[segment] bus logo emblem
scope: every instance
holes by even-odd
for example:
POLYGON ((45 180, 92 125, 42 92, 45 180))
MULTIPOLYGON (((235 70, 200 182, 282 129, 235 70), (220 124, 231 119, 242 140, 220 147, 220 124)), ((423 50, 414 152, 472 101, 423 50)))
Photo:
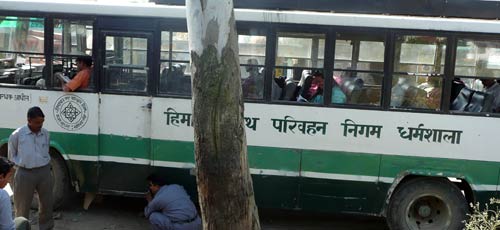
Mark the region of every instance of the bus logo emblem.
POLYGON ((64 95, 59 98, 55 102, 53 111, 54 117, 59 126, 69 131, 75 131, 81 129, 86 124, 89 115, 87 103, 83 99, 78 96, 74 95, 64 95))

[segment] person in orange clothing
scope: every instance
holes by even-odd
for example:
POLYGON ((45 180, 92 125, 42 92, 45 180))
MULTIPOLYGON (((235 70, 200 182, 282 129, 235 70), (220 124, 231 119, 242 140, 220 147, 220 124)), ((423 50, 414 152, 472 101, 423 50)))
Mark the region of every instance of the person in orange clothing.
POLYGON ((88 87, 90 80, 92 62, 92 58, 89 56, 81 56, 83 57, 78 57, 76 60, 77 70, 79 71, 75 77, 70 81, 67 83, 63 85, 63 91, 68 92, 76 91, 78 89, 83 89, 88 87))

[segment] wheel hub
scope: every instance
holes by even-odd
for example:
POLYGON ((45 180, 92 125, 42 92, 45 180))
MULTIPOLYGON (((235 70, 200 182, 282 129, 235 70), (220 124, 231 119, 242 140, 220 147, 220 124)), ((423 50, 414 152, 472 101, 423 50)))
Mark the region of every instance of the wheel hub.
POLYGON ((451 218, 451 213, 448 207, 445 202, 436 196, 429 195, 416 198, 410 205, 407 210, 406 219, 410 230, 424 230, 445 229, 449 226, 451 218))
POLYGON ((432 211, 431 209, 432 208, 427 205, 423 205, 418 208, 418 213, 421 217, 425 218, 430 216, 432 211))

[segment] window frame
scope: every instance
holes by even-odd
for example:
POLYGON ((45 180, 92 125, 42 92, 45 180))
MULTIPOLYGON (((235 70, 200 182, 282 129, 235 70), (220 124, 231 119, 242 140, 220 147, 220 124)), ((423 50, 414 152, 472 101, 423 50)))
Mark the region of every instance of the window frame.
MULTIPOLYGON (((133 95, 144 96, 153 96, 154 94, 153 85, 155 84, 154 79, 156 75, 153 71, 156 69, 152 65, 154 57, 153 55, 154 43, 154 33, 147 31, 138 31, 118 30, 112 29, 114 30, 99 30, 99 40, 100 48, 99 56, 101 57, 99 66, 98 64, 99 74, 100 92, 107 94, 133 95), (104 69, 106 65, 105 63, 106 51, 106 36, 120 37, 141 38, 147 39, 147 43, 146 58, 147 58, 146 65, 142 68, 148 71, 145 82, 147 85, 145 91, 132 91, 124 90, 110 89, 106 87, 106 82, 108 79, 105 75, 105 71, 104 69)), ((139 69, 133 66, 125 69, 139 69)))

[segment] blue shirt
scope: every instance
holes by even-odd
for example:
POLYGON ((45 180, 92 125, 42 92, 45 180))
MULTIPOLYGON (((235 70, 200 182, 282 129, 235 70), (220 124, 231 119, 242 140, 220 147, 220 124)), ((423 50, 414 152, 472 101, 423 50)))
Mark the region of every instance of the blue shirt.
POLYGON ((346 102, 346 96, 342 90, 337 86, 333 86, 332 89, 331 101, 332 103, 343 104, 346 102))
POLYGON ((13 219, 11 203, 11 200, 8 194, 5 190, 0 188, 0 230, 15 230, 15 225, 13 219))
POLYGON ((27 125, 25 125, 15 130, 11 135, 9 139, 8 148, 8 158, 16 164, 17 166, 30 169, 45 166, 50 163, 49 146, 50 138, 49 134, 47 130, 43 128, 37 133, 32 132, 27 125))
POLYGON ((159 212, 168 218, 173 222, 180 222, 190 220, 197 216, 197 212, 196 208, 188 195, 182 186, 174 184, 170 185, 165 185, 161 187, 155 195, 153 199, 146 207, 144 212, 147 219, 154 212, 159 212))

